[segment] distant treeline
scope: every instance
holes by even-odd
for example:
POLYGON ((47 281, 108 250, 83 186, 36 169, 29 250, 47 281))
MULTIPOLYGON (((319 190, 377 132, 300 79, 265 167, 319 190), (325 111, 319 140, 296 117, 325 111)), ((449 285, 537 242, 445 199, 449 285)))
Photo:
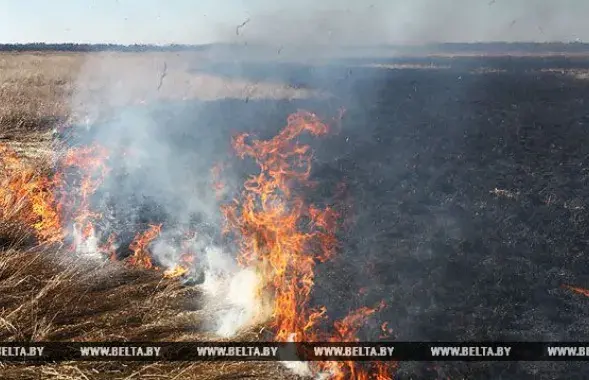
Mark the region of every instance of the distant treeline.
POLYGON ((452 52, 470 52, 493 53, 520 52, 539 53, 543 52, 564 53, 580 53, 589 52, 589 43, 573 42, 565 43, 561 42, 539 43, 525 43, 519 42, 515 43, 497 42, 490 42, 486 43, 456 43, 432 44, 419 47, 405 47, 404 49, 420 51, 447 53, 452 52))
MULTIPOLYGON (((412 53, 438 53, 467 52, 496 53, 520 52, 539 53, 543 52, 564 53, 578 53, 589 52, 589 43, 574 42, 568 43, 557 42, 551 43, 523 43, 489 42, 487 43, 447 43, 407 46, 389 45, 340 47, 344 50, 349 49, 357 50, 368 49, 392 49, 403 52, 412 53)), ((131 45, 109 44, 48 43, 47 43, 28 43, 24 44, 0 44, 0 51, 17 52, 102 52, 106 51, 123 52, 169 52, 192 51, 205 51, 213 48, 236 49, 247 49, 248 45, 216 44, 194 45, 173 44, 167 45, 135 44, 131 45)), ((252 44, 248 47, 264 48, 264 46, 252 44)))
POLYGON ((109 44, 88 44, 66 43, 28 43, 24 44, 0 44, 0 51, 23 52, 41 51, 50 52, 60 51, 75 52, 99 52, 106 51, 129 52, 146 52, 151 51, 155 52, 186 51, 200 51, 208 49, 212 45, 182 45, 178 44, 164 45, 137 44, 131 45, 109 44))

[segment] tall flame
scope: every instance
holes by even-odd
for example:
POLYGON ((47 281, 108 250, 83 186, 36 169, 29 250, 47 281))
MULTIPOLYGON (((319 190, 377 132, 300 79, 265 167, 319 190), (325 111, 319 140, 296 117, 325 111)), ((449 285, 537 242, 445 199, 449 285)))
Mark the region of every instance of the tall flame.
POLYGON ((241 200, 226 206, 223 210, 229 224, 238 231, 241 237, 240 262, 243 266, 256 266, 265 282, 263 291, 269 291, 274 296, 273 319, 277 340, 284 341, 291 339, 298 341, 308 340, 315 320, 324 314, 322 309, 312 309, 308 307, 311 291, 314 284, 314 269, 316 261, 323 261, 333 255, 336 243, 334 223, 336 215, 330 208, 322 210, 306 205, 303 199, 291 196, 291 186, 295 180, 305 184, 308 180, 311 168, 311 156, 309 147, 294 141, 300 134, 307 131, 314 135, 326 134, 329 128, 312 114, 300 112, 289 117, 287 126, 280 134, 268 141, 255 140, 249 144, 245 142, 248 134, 241 134, 234 139, 233 146, 240 157, 253 156, 260 168, 260 173, 249 178, 245 183, 241 200), (308 231, 300 231, 300 225, 304 218, 308 219, 308 231), (316 250, 309 249, 316 245, 316 250))
MULTIPOLYGON (((309 146, 300 144, 297 140, 302 133, 307 132, 315 136, 326 135, 329 127, 310 112, 299 111, 288 118, 286 127, 275 137, 267 141, 257 140, 247 141, 250 136, 243 134, 234 137, 233 145, 240 158, 252 157, 260 168, 259 174, 251 176, 245 183, 241 198, 223 208, 229 229, 237 232, 240 239, 240 251, 239 260, 242 266, 255 266, 264 285, 259 294, 269 293, 272 298, 273 319, 271 323, 275 334, 275 340, 300 342, 320 341, 341 342, 357 340, 356 335, 366 318, 384 306, 376 308, 361 308, 334 324, 334 333, 323 333, 318 326, 328 318, 325 306, 310 306, 310 300, 315 279, 314 266, 333 257, 338 244, 336 236, 338 214, 330 207, 322 208, 307 204, 302 197, 293 194, 296 187, 312 185, 309 179, 311 172, 312 152, 309 146)), ((374 365, 370 368, 360 368, 355 362, 342 362, 318 363, 316 370, 329 372, 334 379, 359 378, 386 379, 394 365, 374 365)))
POLYGON ((130 265, 138 266, 146 269, 150 269, 154 268, 148 248, 151 243, 158 237, 161 232, 162 224, 158 225, 153 225, 149 226, 149 229, 142 233, 138 233, 130 245, 129 248, 133 253, 129 260, 130 265))
POLYGON ((109 172, 109 168, 104 164, 108 156, 108 151, 104 148, 100 146, 89 146, 91 147, 73 148, 67 152, 62 162, 62 172, 70 168, 76 168, 83 174, 78 189, 80 197, 79 204, 76 209, 76 214, 73 219, 77 228, 83 231, 86 237, 95 230, 91 220, 100 218, 100 214, 91 211, 90 206, 90 198, 102 183, 109 172))

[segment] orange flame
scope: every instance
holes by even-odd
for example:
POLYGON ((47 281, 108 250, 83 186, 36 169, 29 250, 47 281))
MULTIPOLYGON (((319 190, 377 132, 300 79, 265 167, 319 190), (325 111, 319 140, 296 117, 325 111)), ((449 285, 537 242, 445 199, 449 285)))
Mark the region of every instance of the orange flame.
POLYGON ((19 158, 15 152, 6 146, 0 144, 0 167, 3 171, 0 175, 0 184, 2 188, 0 192, 0 217, 4 220, 14 220, 28 225, 34 228, 40 241, 52 243, 62 241, 67 233, 64 227, 64 219, 71 220, 86 239, 93 233, 94 227, 92 222, 98 215, 91 212, 89 208, 89 198, 101 182, 108 170, 104 164, 108 155, 106 149, 96 146, 70 149, 63 158, 58 161, 59 170, 52 178, 35 169, 32 165, 19 158), (80 178, 79 194, 74 194, 66 188, 65 172, 73 169, 80 178), (100 170, 100 175, 96 179, 96 170, 100 170))
POLYGON ((180 258, 180 264, 177 264, 173 267, 165 271, 164 272, 164 278, 175 278, 183 276, 187 274, 190 270, 190 265, 194 262, 195 258, 192 254, 183 254, 180 258))
POLYGON ((116 238, 117 238, 116 234, 112 233, 111 233, 106 243, 100 246, 99 249, 102 254, 107 257, 112 261, 116 261, 117 260, 116 251, 116 238))
POLYGON ((128 248, 134 253, 129 259, 129 263, 134 266, 138 266, 146 269, 150 269, 154 268, 148 248, 149 246, 160 234, 162 225, 150 225, 150 228, 145 232, 137 234, 128 248))
MULTIPOLYGON (((21 158, 11 148, 0 144, 0 219, 6 221, 20 222, 34 229, 40 242, 54 243, 62 241, 72 233, 67 226, 73 226, 74 238, 71 250, 78 250, 76 245, 96 236, 95 224, 101 219, 101 214, 92 210, 91 199, 110 171, 106 163, 110 153, 104 147, 97 145, 77 147, 68 150, 57 160, 55 176, 51 177, 45 175, 21 158)), ((147 247, 159 233, 161 226, 154 226, 143 234, 138 234, 130 247, 134 253, 130 263, 147 268, 153 268, 147 247)), ((116 260, 116 235, 111 232, 107 241, 97 246, 96 250, 112 260, 116 260)))
POLYGON ((180 277, 188 273, 189 269, 185 266, 176 264, 178 265, 176 265, 170 269, 166 270, 163 274, 164 278, 175 278, 180 277))
POLYGON ((579 287, 575 287, 568 285, 563 285, 563 287, 578 293, 583 295, 589 297, 589 289, 587 289, 579 287))
MULTIPOLYGON (((273 338, 278 341, 322 341, 337 342, 358 341, 357 335, 367 318, 383 308, 384 304, 374 308, 363 307, 334 322, 332 333, 322 332, 319 325, 326 326, 328 310, 323 305, 313 306, 310 301, 315 279, 315 266, 332 258, 338 245, 336 237, 340 214, 332 208, 307 204, 295 191, 298 187, 312 185, 310 178, 313 154, 309 146, 299 143, 298 138, 305 132, 315 136, 326 135, 330 129, 312 113, 300 111, 288 117, 287 126, 271 140, 250 140, 247 134, 237 135, 233 141, 233 147, 240 158, 253 158, 261 171, 246 180, 240 199, 221 208, 226 220, 226 231, 234 231, 239 236, 239 261, 242 266, 255 266, 262 284, 258 294, 262 300, 268 293, 271 297, 273 338)), ((92 210, 90 200, 109 172, 106 162, 108 151, 99 145, 69 149, 58 162, 58 172, 52 177, 44 175, 23 161, 9 148, 0 145, 0 217, 4 220, 12 220, 24 223, 34 228, 40 241, 53 242, 62 241, 69 232, 66 226, 72 226, 85 239, 95 236, 95 226, 102 215, 92 210), (72 183, 76 185, 72 192, 72 183)), ((314 370, 328 372, 336 379, 390 379, 395 363, 369 363, 360 365, 351 361, 314 363, 314 370)), ((129 260, 129 264, 148 269, 155 269, 148 246, 161 234, 162 225, 151 225, 148 230, 136 235, 129 248, 133 253, 129 260)), ((177 265, 164 272, 164 276, 171 278, 185 275, 189 270, 196 255, 186 249, 177 265)), ((111 234, 105 244, 99 245, 98 250, 112 259, 116 259, 116 235, 111 234)), ((214 178, 218 196, 223 191, 224 183, 214 178)), ((214 177, 219 177, 221 166, 212 169, 214 177)))
POLYGON ((20 159, 16 153, 6 145, 0 145, 0 217, 6 221, 19 222, 32 227, 40 240, 52 242, 60 241, 62 237, 61 230, 61 219, 59 211, 55 206, 56 202, 54 194, 51 190, 52 181, 37 170, 31 165, 20 159))
MULTIPOLYGON (((79 184, 77 190, 79 196, 74 199, 62 199, 62 201, 73 214, 71 217, 73 221, 74 229, 80 232, 84 240, 85 240, 95 235, 95 230, 94 223, 101 218, 101 214, 92 211, 90 205, 90 198, 102 183, 109 172, 109 168, 105 164, 109 154, 106 148, 96 145, 69 149, 60 163, 60 180, 64 181, 64 173, 68 173, 72 168, 76 169, 76 173, 79 177, 79 184)), ((66 191, 63 195, 69 195, 72 191, 66 191)), ((67 186, 63 182, 62 187, 67 186)))
POLYGON ((306 206, 302 199, 291 198, 290 184, 295 180, 307 183, 311 168, 311 154, 308 146, 298 144, 294 139, 306 131, 318 136, 327 133, 328 128, 312 114, 300 112, 289 117, 287 126, 280 134, 268 141, 255 140, 250 144, 246 143, 247 134, 237 135, 232 144, 240 157, 253 157, 261 169, 259 175, 250 177, 245 183, 242 202, 225 206, 223 210, 229 224, 239 231, 241 237, 240 262, 243 266, 256 265, 261 273, 261 277, 267 281, 266 289, 274 295, 273 317, 276 330, 276 339, 283 341, 290 339, 301 341, 308 339, 307 332, 312 327, 312 323, 323 315, 323 311, 308 309, 308 303, 314 279, 314 268, 316 259, 324 259, 332 254, 335 247, 334 229, 326 224, 335 217, 330 209, 320 210, 306 206), (299 231, 299 224, 303 217, 309 218, 310 232, 299 231), (313 244, 319 246, 319 252, 311 254, 306 250, 313 244), (325 225, 328 229, 322 230, 325 225))
MULTIPOLYGON (((239 263, 244 266, 255 266, 263 282, 263 288, 259 291, 272 294, 273 326, 276 341, 329 341, 334 342, 357 341, 356 334, 366 319, 385 305, 372 309, 363 307, 334 324, 335 332, 330 336, 318 331, 318 324, 327 319, 325 306, 310 307, 309 302, 315 279, 314 266, 333 257, 338 243, 336 237, 338 214, 331 207, 321 208, 308 204, 300 197, 293 195, 293 189, 298 186, 307 186, 312 184, 309 179, 311 171, 312 152, 308 145, 302 145, 296 140, 304 131, 316 136, 328 133, 328 126, 322 122, 312 113, 300 111, 288 117, 286 127, 275 137, 267 141, 255 140, 247 142, 248 134, 237 135, 232 144, 240 158, 252 157, 260 168, 259 174, 250 177, 245 183, 241 199, 223 207, 228 229, 237 232, 240 239, 239 263)), ((327 370, 335 379, 356 378, 367 378, 388 379, 394 365, 388 363, 384 365, 376 364, 369 368, 357 366, 353 361, 343 362, 315 363, 318 371, 327 370)))

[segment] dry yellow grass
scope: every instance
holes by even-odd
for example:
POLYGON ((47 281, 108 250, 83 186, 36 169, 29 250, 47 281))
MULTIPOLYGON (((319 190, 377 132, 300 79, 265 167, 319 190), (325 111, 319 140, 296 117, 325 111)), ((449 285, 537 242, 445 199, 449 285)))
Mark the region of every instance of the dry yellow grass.
MULTIPOLYGON (((207 317, 207 312, 198 307, 199 289, 181 287, 177 281, 162 279, 158 273, 132 270, 117 263, 91 265, 59 250, 37 247, 27 250, 0 250, 0 291, 4 295, 0 303, 0 340, 5 341, 192 341, 213 340, 213 336, 198 330, 207 317)), ((234 379, 248 377, 273 379, 293 377, 275 363, 117 363, 76 362, 35 366, 0 364, 0 379, 136 379, 148 377, 162 379, 234 379)), ((248 340, 255 339, 256 334, 250 331, 243 334, 240 339, 248 340)))
POLYGON ((67 117, 69 113, 67 98, 72 94, 74 79, 84 61, 83 54, 38 54, 30 53, 24 54, 2 53, 0 57, 0 132, 35 129, 49 126, 56 121, 67 117))
POLYGON ((86 118, 98 118, 109 114, 113 107, 163 100, 211 100, 221 98, 301 98, 319 95, 309 90, 293 88, 285 84, 256 82, 239 79, 230 80, 198 71, 198 66, 209 61, 202 53, 155 53, 0 53, 0 138, 9 134, 22 133, 44 129, 64 120, 82 121, 86 118))

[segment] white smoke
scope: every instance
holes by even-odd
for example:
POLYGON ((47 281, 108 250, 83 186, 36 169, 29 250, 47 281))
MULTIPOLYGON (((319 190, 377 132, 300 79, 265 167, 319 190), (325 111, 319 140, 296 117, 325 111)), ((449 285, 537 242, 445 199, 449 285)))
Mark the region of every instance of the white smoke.
MULTIPOLYGON (((281 361, 282 365, 294 373, 295 375, 303 377, 308 377, 313 376, 314 372, 308 362, 298 361, 281 361)), ((294 342, 295 334, 291 334, 286 341, 290 342, 294 342)), ((317 373, 315 378, 320 379, 319 375, 317 373)))
MULTIPOLYGON (((191 268, 193 276, 203 276, 203 282, 201 286, 204 291, 203 307, 207 311, 210 322, 207 328, 219 336, 225 338, 233 337, 245 329, 259 323, 265 322, 269 316, 269 311, 264 306, 259 295, 259 290, 261 286, 260 280, 254 268, 243 268, 238 265, 233 257, 225 252, 221 248, 195 236, 184 248, 189 248, 191 252, 200 252, 196 256, 191 268)), ((180 261, 180 257, 184 252, 169 241, 170 233, 159 238, 151 247, 152 254, 167 268, 172 268, 180 261)))
POLYGON ((208 307, 212 310, 215 321, 212 328, 219 336, 226 338, 233 337, 244 329, 265 321, 268 316, 257 294, 260 284, 260 280, 254 269, 238 269, 229 264, 229 259, 222 259, 222 254, 215 249, 209 252, 210 264, 219 265, 216 267, 212 266, 209 271, 205 272, 205 281, 203 285, 207 299, 208 307))
POLYGON ((72 229, 72 235, 74 247, 76 248, 76 253, 81 257, 85 259, 92 260, 103 260, 104 258, 100 251, 100 238, 93 229, 88 236, 75 224, 72 229))
MULTIPOLYGON (((235 258, 225 252, 221 248, 197 238, 192 241, 192 248, 201 253, 196 259, 196 263, 192 270, 203 276, 203 282, 201 286, 204 291, 203 309, 207 311, 209 322, 208 329, 219 336, 225 338, 233 337, 245 329, 259 323, 265 322, 269 316, 269 310, 265 309, 259 296, 259 290, 261 286, 260 279, 253 268, 243 268, 236 264, 235 258)), ((170 268, 178 262, 178 255, 182 253, 172 245, 161 239, 154 244, 153 254, 170 268)))
MULTIPOLYGON (((112 214, 116 220, 109 228, 116 230, 119 226, 130 229, 134 234, 143 232, 147 229, 142 202, 151 202, 157 206, 153 214, 163 218, 162 232, 150 246, 149 250, 159 266, 169 270, 182 262, 182 256, 189 252, 194 255, 194 263, 189 263, 191 276, 203 278, 204 307, 211 320, 209 329, 222 337, 231 337, 255 323, 263 322, 269 317, 258 297, 260 282, 255 270, 238 267, 233 253, 226 252, 214 240, 214 235, 221 230, 220 205, 211 183, 210 171, 213 165, 224 158, 228 151, 210 142, 220 140, 221 133, 201 120, 198 106, 186 113, 182 100, 160 93, 156 85, 162 74, 162 67, 172 67, 180 61, 163 64, 170 57, 147 53, 143 55, 98 54, 89 56, 81 71, 71 102, 78 123, 82 128, 83 143, 97 143, 112 151, 124 150, 129 153, 108 163, 114 173, 123 173, 119 176, 109 175, 99 189, 100 195, 108 198, 112 204, 103 201, 98 211, 107 216, 112 214), (192 226, 194 218, 205 231, 198 230, 191 238, 185 235, 192 226), (188 130, 195 145, 181 146, 188 140, 182 136, 188 130), (170 101, 177 103, 168 107, 170 101)), ((84 238, 80 231, 74 230, 75 245, 80 253, 90 258, 100 257, 100 234, 84 238)), ((237 182, 231 178, 226 178, 227 183, 237 182)), ((229 143, 229 138, 220 143, 229 143)))
MULTIPOLYGON (((293 372, 296 376, 307 377, 313 376, 313 372, 307 362, 297 361, 284 361, 280 362, 285 366, 284 367, 293 372)), ((317 379, 323 379, 323 377, 316 376, 317 379)))

